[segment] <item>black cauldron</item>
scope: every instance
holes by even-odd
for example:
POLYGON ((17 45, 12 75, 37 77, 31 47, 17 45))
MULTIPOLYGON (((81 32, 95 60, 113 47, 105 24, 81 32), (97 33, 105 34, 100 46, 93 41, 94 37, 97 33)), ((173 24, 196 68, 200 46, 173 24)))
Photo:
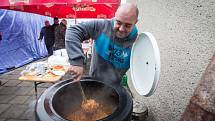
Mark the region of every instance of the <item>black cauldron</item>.
MULTIPOLYGON (((67 81, 62 81, 55 84, 46 90, 40 97, 37 101, 35 109, 36 119, 38 121, 66 121, 70 120, 67 117, 74 111, 78 108, 80 108, 81 103, 83 99, 82 98, 81 92, 77 82, 72 82, 72 80, 65 80, 67 81)), ((97 101, 97 102, 110 109, 112 113, 106 117, 98 120, 107 121, 131 121, 131 116, 133 108, 132 99, 130 96, 123 87, 110 85, 99 81, 91 77, 83 77, 81 80, 81 84, 84 91, 87 99, 93 99, 97 101)))

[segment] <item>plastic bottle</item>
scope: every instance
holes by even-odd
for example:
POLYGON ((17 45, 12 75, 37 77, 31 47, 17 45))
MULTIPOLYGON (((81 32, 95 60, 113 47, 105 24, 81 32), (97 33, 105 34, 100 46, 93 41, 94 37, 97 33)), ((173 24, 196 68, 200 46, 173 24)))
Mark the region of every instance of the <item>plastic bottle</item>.
POLYGON ((124 75, 122 78, 121 85, 127 87, 128 87, 128 81, 127 83, 128 80, 127 75, 124 75))

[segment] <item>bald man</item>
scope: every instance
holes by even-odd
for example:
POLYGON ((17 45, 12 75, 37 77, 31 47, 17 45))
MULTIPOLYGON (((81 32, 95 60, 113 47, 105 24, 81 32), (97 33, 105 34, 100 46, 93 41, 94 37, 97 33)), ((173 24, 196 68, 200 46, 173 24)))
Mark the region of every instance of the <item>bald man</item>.
POLYGON ((114 18, 106 20, 107 19, 101 20, 94 20, 77 24, 69 28, 66 32, 66 48, 69 58, 70 66, 68 71, 72 74, 75 81, 79 81, 84 72, 83 63, 84 65, 84 54, 82 49, 81 44, 84 40, 89 40, 90 38, 94 40, 93 50, 89 75, 101 81, 114 85, 120 85, 123 76, 130 67, 130 58, 131 50, 132 46, 136 39, 138 33, 137 29, 135 25, 138 20, 138 8, 133 4, 128 3, 120 6, 117 10, 114 18))
POLYGON ((51 56, 53 54, 53 50, 54 40, 53 29, 50 24, 48 20, 45 21, 45 25, 46 26, 42 27, 39 38, 38 40, 42 41, 43 37, 44 37, 45 44, 47 49, 48 55, 49 56, 51 56))

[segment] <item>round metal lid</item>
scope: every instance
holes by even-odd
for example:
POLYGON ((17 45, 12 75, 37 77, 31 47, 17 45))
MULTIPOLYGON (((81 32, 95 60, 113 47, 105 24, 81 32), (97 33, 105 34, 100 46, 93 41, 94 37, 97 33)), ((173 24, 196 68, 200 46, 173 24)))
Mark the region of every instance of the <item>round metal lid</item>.
POLYGON ((154 37, 151 33, 147 32, 144 32, 140 34, 136 40, 132 48, 131 54, 130 65, 130 73, 132 82, 134 86, 134 87, 139 94, 143 96, 149 96, 153 94, 156 89, 159 80, 160 70, 160 54, 158 46, 156 41, 154 37))

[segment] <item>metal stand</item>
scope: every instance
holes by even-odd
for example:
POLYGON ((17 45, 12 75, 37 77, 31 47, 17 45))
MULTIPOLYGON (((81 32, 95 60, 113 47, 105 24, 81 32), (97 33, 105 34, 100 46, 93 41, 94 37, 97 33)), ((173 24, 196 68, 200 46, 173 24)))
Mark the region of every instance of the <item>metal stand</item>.
POLYGON ((129 87, 127 86, 125 87, 124 85, 124 87, 130 95, 132 97, 133 103, 133 108, 132 117, 132 121, 145 121, 148 116, 148 107, 141 101, 135 100, 133 95, 129 87))
POLYGON ((148 108, 147 107, 143 102, 139 101, 133 99, 133 108, 132 117, 132 121, 145 121, 147 119, 148 115, 148 108))
MULTIPOLYGON (((37 94, 38 96, 37 91, 37 85, 44 83, 47 83, 45 82, 35 82, 37 81, 34 82, 35 94, 37 100, 37 94)), ((54 84, 54 82, 51 83, 54 84)))
POLYGON ((35 95, 37 100, 37 85, 42 84, 40 83, 45 83, 43 82, 36 82, 35 80, 34 84, 35 90, 35 95))

